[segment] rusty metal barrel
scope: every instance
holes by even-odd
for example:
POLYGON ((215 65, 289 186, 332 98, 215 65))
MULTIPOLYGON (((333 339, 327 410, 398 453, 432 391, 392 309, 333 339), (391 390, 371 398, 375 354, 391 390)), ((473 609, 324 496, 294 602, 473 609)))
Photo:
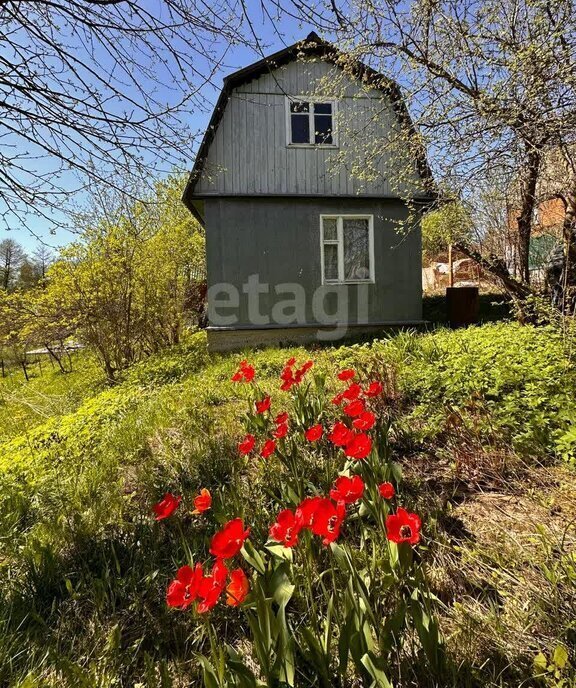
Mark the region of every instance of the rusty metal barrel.
POLYGON ((448 287, 446 291, 447 314, 450 327, 454 328, 463 327, 477 323, 479 311, 479 288, 474 286, 448 287))

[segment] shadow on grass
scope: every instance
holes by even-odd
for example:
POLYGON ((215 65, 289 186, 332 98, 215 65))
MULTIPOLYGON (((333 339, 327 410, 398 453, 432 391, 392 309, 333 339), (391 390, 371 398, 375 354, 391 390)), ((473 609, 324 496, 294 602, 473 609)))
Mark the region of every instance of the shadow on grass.
MULTIPOLYGON (((479 295, 479 311, 478 324, 501 321, 513 318, 511 302, 507 295, 498 293, 484 293, 479 295)), ((423 296, 423 319, 434 325, 447 325, 447 314, 446 295, 423 296)))

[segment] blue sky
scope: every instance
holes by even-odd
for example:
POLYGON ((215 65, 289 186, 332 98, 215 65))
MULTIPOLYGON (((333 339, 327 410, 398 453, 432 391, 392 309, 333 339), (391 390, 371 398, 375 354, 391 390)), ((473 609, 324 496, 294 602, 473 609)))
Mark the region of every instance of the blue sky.
MULTIPOLYGON (((193 130, 202 131, 206 126, 224 76, 237 69, 241 68, 262 57, 262 53, 269 54, 305 37, 315 26, 303 24, 284 15, 281 22, 275 24, 272 29, 269 21, 263 21, 259 0, 248 0, 248 10, 253 13, 250 18, 255 31, 260 39, 261 47, 254 41, 252 46, 240 45, 231 47, 226 54, 224 63, 215 75, 213 83, 204 87, 202 93, 205 106, 191 109, 185 113, 184 117, 187 125, 193 130)), ((52 247, 62 246, 74 238, 72 234, 64 229, 56 229, 55 235, 50 232, 51 222, 29 214, 27 221, 30 230, 18 228, 19 224, 15 219, 14 228, 10 232, 0 227, 0 240, 7 237, 13 238, 29 250, 33 250, 39 239, 52 247)), ((73 188, 79 183, 72 173, 64 172, 59 180, 64 187, 73 188)), ((50 170, 51 160, 38 160, 36 170, 50 170)), ((53 220, 64 225, 66 221, 64 214, 60 219, 55 211, 50 211, 53 220)), ((191 168, 193 164, 195 149, 190 150, 190 156, 187 167, 191 168)), ((100 68, 105 61, 106 56, 102 55, 98 60, 100 68)), ((170 89, 165 88, 166 101, 170 99, 170 89)), ((86 198, 79 194, 77 199, 80 204, 86 198)), ((216 47, 224 48, 224 40, 219 46, 216 42, 216 47)), ((200 143, 197 139, 195 147, 200 143)))

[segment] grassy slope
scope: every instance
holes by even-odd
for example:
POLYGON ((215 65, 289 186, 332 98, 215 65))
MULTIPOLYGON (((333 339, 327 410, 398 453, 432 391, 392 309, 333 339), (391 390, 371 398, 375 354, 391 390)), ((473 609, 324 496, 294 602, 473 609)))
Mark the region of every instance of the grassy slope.
POLYGON ((104 386, 105 378, 93 359, 87 354, 83 353, 74 356, 72 360, 73 372, 63 375, 47 361, 43 361, 42 370, 36 365, 30 367, 29 373, 30 381, 26 382, 21 370, 13 368, 5 378, 0 378, 0 443, 10 438, 26 432, 49 419, 72 412, 90 394, 95 393, 104 386))
MULTIPOLYGON (((184 515, 180 524, 161 529, 148 518, 149 507, 165 490, 174 490, 189 498, 205 485, 215 494, 215 511, 248 513, 256 529, 265 529, 270 514, 257 514, 249 502, 231 504, 228 486, 237 472, 236 444, 243 405, 229 379, 239 356, 208 358, 200 334, 188 347, 135 367, 121 386, 97 392, 97 381, 84 383, 92 393, 76 408, 78 396, 72 396, 68 406, 55 404, 56 415, 26 433, 0 444, 1 535, 0 578, 4 583, 0 619, 0 684, 5 685, 127 685, 139 681, 146 685, 185 685, 194 674, 190 660, 195 630, 186 616, 169 614, 163 604, 163 591, 170 574, 185 558, 178 527, 186 528, 191 548, 204 546, 206 531, 184 515)), ((316 366, 330 375, 340 366, 351 364, 386 381, 388 405, 395 422, 396 457, 405 465, 405 494, 425 518, 433 587, 443 603, 442 624, 453 663, 463 669, 453 677, 453 685, 517 685, 533 675, 532 659, 542 650, 549 659, 559 643, 574 643, 576 564, 573 551, 576 513, 572 470, 552 460, 562 452, 571 459, 573 449, 565 440, 576 418, 574 371, 564 355, 562 340, 550 331, 499 325, 453 333, 405 334, 385 342, 315 352, 316 366)), ((277 376, 287 356, 309 356, 302 348, 250 353, 263 387, 277 389, 277 376)), ((247 467, 248 489, 257 490, 275 483, 265 464, 247 467)), ((282 392, 273 393, 273 404, 281 409, 282 392)), ((1 410, 6 419, 11 407, 1 410)))

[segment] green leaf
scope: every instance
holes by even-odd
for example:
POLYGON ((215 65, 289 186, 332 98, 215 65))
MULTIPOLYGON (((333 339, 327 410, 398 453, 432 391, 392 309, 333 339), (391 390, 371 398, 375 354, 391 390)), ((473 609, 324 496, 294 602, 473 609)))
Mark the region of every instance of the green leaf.
POLYGON ((350 645, 352 636, 354 632, 354 622, 357 617, 351 609, 347 615, 344 625, 341 629, 338 644, 339 671, 341 675, 346 674, 350 652, 350 645))
POLYGON ((254 674, 244 663, 240 654, 231 646, 227 643, 226 648, 228 656, 226 667, 228 671, 232 676, 235 682, 234 684, 242 688, 254 688, 258 685, 254 674))
POLYGON ((289 562, 293 562, 293 553, 291 548, 287 548, 280 544, 268 544, 264 547, 274 556, 289 562))
POLYGON ((308 658, 311 662, 317 675, 320 680, 322 687, 329 688, 333 686, 330 675, 330 657, 323 651, 320 643, 310 628, 303 628, 302 633, 308 649, 308 658))
POLYGON ((420 602, 413 597, 410 602, 410 607, 411 615, 421 643, 427 658, 430 663, 435 670, 439 668, 441 661, 441 644, 439 631, 437 623, 431 616, 427 614, 420 602))
POLYGON ((332 553, 338 566, 343 572, 348 573, 350 572, 350 566, 347 554, 345 550, 338 544, 333 542, 330 546, 332 553))
POLYGON ((556 667, 560 669, 564 669, 568 661, 568 653, 566 649, 563 645, 557 645, 554 651, 552 660, 556 667))
POLYGON ((390 463, 391 475, 396 482, 396 483, 400 483, 402 478, 402 468, 400 464, 396 462, 392 462, 390 463))
POLYGON ((205 656, 197 654, 196 656, 201 666, 203 675, 203 681, 205 688, 219 688, 219 682, 218 677, 214 668, 205 656))
POLYGON ((276 664, 278 667, 278 675, 281 682, 291 687, 294 686, 295 676, 294 641, 293 635, 290 632, 286 620, 285 611, 285 607, 281 606, 278 612, 277 619, 278 630, 277 659, 276 664))
POLYGON ((285 608, 294 591, 295 587, 291 582, 288 574, 289 570, 288 565, 283 563, 278 566, 271 577, 270 584, 270 591, 274 600, 281 608, 285 608))
POLYGON ((546 672, 547 668, 547 659, 545 655, 541 652, 540 652, 534 657, 533 661, 534 667, 538 670, 543 671, 541 672, 546 672))
POLYGON ((266 571, 265 561, 259 551, 255 549, 251 542, 247 540, 241 550, 241 553, 246 562, 250 564, 258 573, 264 575, 266 571))
POLYGON ((368 673, 374 681, 373 686, 379 688, 393 688, 385 673, 377 664, 382 664, 381 659, 380 661, 370 652, 364 655, 361 660, 368 673))

